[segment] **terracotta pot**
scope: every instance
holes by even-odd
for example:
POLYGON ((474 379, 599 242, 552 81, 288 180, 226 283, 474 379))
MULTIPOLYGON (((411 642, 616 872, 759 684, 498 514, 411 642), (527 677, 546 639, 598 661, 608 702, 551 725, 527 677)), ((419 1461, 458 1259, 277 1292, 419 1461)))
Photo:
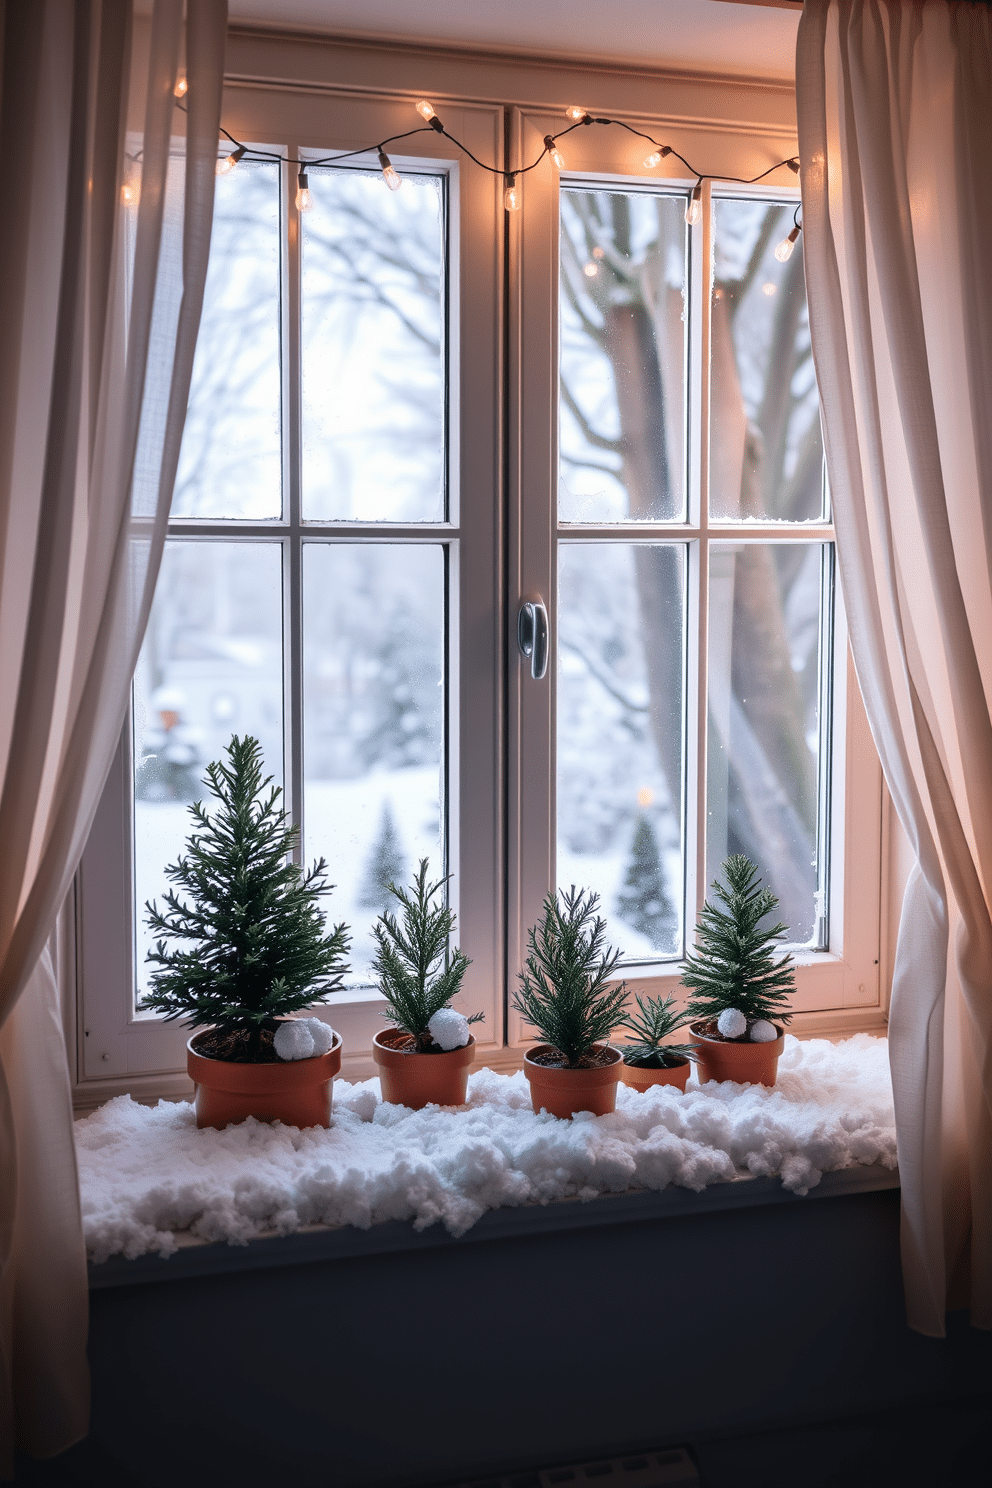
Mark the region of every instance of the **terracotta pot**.
MULTIPOLYGON (((525 1053, 524 1071, 530 1083, 532 1103, 535 1113, 544 1109, 556 1117, 567 1119, 577 1112, 586 1111, 601 1115, 614 1111, 622 1058, 620 1051, 615 1048, 607 1049, 612 1058, 609 1064, 587 1069, 574 1069, 546 1066, 533 1062, 532 1056, 546 1052, 552 1047, 547 1044, 538 1044, 525 1053)), ((602 1043, 593 1047, 602 1050, 602 1043)))
POLYGON ((701 1084, 710 1081, 731 1081, 772 1086, 776 1083, 777 1065, 783 1045, 784 1029, 776 1024, 777 1038, 765 1043, 740 1043, 710 1038, 702 1032, 703 1024, 690 1024, 690 1031, 697 1041, 698 1077, 701 1084))
POLYGON ((222 1061, 206 1057, 196 1052, 195 1043, 207 1030, 202 1030, 187 1042, 187 1069, 195 1086, 196 1126, 220 1129, 252 1116, 261 1121, 281 1121, 284 1125, 302 1128, 316 1126, 329 1127, 331 1123, 332 1079, 340 1071, 342 1040, 335 1032, 335 1043, 327 1053, 302 1060, 259 1064, 222 1061))
POLYGON ((691 1061, 686 1059, 679 1064, 665 1068, 647 1068, 630 1065, 623 1063, 620 1069, 620 1080, 628 1086, 643 1092, 657 1085, 672 1085, 684 1092, 691 1069, 691 1061))
POLYGON ((463 1105, 466 1100, 467 1078, 475 1054, 475 1038, 470 1035, 467 1045, 451 1050, 432 1053, 405 1052, 404 1045, 412 1044, 412 1037, 396 1028, 386 1028, 374 1036, 372 1050, 373 1058, 378 1068, 383 1101, 418 1110, 430 1104, 445 1106, 463 1105))

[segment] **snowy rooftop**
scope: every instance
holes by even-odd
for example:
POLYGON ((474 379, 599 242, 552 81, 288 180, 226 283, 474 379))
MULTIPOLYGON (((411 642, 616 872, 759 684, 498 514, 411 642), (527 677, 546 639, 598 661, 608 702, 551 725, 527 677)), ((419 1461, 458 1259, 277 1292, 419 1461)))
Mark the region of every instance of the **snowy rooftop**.
POLYGON ((470 1078, 467 1107, 416 1112, 381 1102, 378 1079, 356 1084, 335 1081, 332 1128, 300 1130, 248 1120, 223 1132, 196 1129, 192 1104, 161 1102, 151 1109, 120 1096, 76 1124, 84 1223, 90 1259, 174 1252, 177 1231, 240 1245, 263 1233, 289 1233, 312 1224, 369 1226, 384 1220, 411 1219, 418 1230, 440 1221, 454 1235, 463 1234, 487 1209, 674 1185, 696 1190, 741 1176, 780 1176, 785 1189, 804 1195, 828 1172, 857 1164, 896 1165, 895 1129, 885 1040, 859 1034, 840 1043, 786 1037, 776 1088, 691 1082, 684 1096, 667 1086, 642 1095, 620 1085, 615 1114, 562 1121, 532 1112, 527 1078, 480 1069, 470 1078))

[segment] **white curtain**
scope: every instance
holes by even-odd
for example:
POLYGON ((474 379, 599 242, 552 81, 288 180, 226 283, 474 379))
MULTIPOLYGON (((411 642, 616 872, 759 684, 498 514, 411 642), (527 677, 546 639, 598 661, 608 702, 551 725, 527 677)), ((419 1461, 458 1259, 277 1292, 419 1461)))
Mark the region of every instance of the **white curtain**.
POLYGON ((986 5, 948 0, 806 0, 797 43, 797 94, 807 288, 843 591, 858 674, 887 783, 917 859, 906 890, 896 953, 889 1030, 902 1190, 902 1251, 908 1321, 923 1334, 943 1336, 947 1309, 969 1303, 973 1325, 992 1328, 992 434, 992 198, 988 164, 992 124, 992 13, 986 5))
POLYGON ((12 1477, 14 1444, 33 1456, 54 1455, 87 1431, 86 1284, 67 1061, 56 989, 46 943, 76 868, 119 734, 160 557, 182 431, 208 257, 226 28, 226 0, 156 0, 147 33, 132 57, 132 0, 0 0, 0 328, 0 1162, 0 1477, 12 1477), (174 90, 183 65, 189 78, 184 113, 177 109, 174 90))

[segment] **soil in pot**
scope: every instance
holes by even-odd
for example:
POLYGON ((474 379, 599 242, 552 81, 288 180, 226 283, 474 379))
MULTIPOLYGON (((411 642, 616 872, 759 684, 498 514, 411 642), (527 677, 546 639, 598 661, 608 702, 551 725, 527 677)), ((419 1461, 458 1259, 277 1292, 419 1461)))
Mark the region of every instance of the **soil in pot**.
POLYGON ((617 1084, 619 1079, 622 1057, 618 1049, 598 1044, 580 1068, 567 1068, 559 1051, 546 1043, 531 1047, 525 1054, 524 1070, 530 1084, 532 1103, 535 1113, 544 1109, 556 1117, 567 1119, 577 1112, 588 1111, 599 1116, 615 1110, 617 1084))
POLYGON ((271 1059, 249 1063, 210 1057, 203 1050, 211 1047, 210 1035, 216 1030, 206 1030, 193 1036, 187 1043, 187 1069, 195 1087, 196 1126, 220 1129, 253 1116, 260 1121, 276 1121, 293 1127, 331 1126, 332 1078, 340 1071, 342 1038, 335 1033, 335 1043, 327 1053, 303 1060, 283 1061, 273 1054, 271 1059))
POLYGON ((644 1066, 628 1065, 625 1061, 620 1068, 620 1079, 625 1085, 643 1092, 659 1085, 671 1085, 684 1092, 691 1069, 691 1062, 686 1059, 679 1063, 671 1066, 653 1068, 644 1066))
POLYGON ((388 1028, 376 1033, 371 1051, 378 1070, 383 1101, 419 1110, 430 1104, 446 1106, 462 1105, 466 1102, 467 1079, 475 1054, 475 1039, 471 1035, 466 1045, 447 1051, 439 1049, 421 1053, 414 1050, 413 1036, 395 1028, 388 1028))
POLYGON ((763 1043, 722 1039, 717 1033, 715 1021, 690 1024, 690 1031, 697 1041, 698 1077, 701 1084, 712 1080, 775 1086, 778 1060, 783 1046, 784 1028, 775 1024, 777 1035, 776 1040, 763 1043))

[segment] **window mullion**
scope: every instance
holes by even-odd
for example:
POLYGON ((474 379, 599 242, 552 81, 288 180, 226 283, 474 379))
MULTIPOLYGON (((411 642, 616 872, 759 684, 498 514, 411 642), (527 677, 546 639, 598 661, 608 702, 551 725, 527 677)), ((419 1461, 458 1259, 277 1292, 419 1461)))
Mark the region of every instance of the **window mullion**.
POLYGON ((711 311, 708 279, 712 254, 711 183, 702 182, 702 222, 690 235, 689 469, 689 515, 696 527, 696 539, 690 542, 687 578, 686 757, 687 767, 685 811, 686 875, 686 942, 701 909, 706 893, 707 751, 709 569, 709 456, 711 311))
MULTIPOLYGON (((292 169, 285 165, 282 172, 283 251, 282 340, 284 519, 288 519, 288 535, 284 545, 284 709, 287 792, 294 822, 298 830, 294 857, 301 863, 303 852, 303 663, 301 512, 302 427, 302 277, 300 215, 295 204, 295 184, 292 169)), ((289 145, 290 158, 301 157, 298 145, 289 145)))

